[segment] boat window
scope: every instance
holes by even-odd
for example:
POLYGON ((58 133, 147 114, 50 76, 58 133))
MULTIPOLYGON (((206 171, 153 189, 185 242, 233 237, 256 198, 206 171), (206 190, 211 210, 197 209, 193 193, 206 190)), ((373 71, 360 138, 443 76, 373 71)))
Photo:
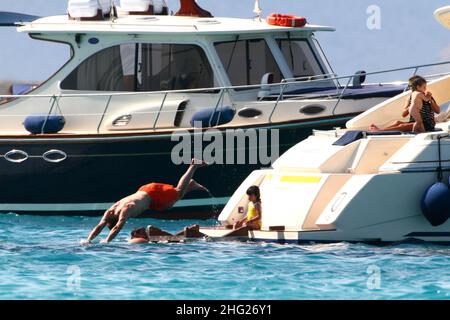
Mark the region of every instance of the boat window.
POLYGON ((215 47, 225 69, 233 86, 255 85, 260 84, 263 76, 267 73, 273 73, 274 77, 274 83, 280 83, 283 76, 271 51, 264 39, 256 39, 254 40, 241 40, 215 43, 215 47))
POLYGON ((203 50, 196 45, 184 44, 157 44, 129 43, 105 49, 93 55, 78 66, 61 84, 62 89, 94 91, 152 91, 197 89, 214 87, 214 73, 203 50))
POLYGON ((309 43, 306 39, 299 40, 297 39, 278 39, 277 41, 280 48, 284 56, 289 67, 290 67, 295 78, 315 76, 325 74, 309 43))

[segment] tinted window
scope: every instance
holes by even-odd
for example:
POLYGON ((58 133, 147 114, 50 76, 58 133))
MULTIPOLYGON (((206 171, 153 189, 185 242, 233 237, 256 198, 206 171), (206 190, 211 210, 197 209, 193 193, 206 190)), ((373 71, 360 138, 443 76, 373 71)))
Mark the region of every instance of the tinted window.
POLYGON ((243 40, 227 42, 216 43, 215 46, 218 54, 233 86, 252 85, 260 84, 264 74, 269 73, 274 73, 274 83, 280 83, 282 79, 282 74, 270 49, 264 39, 259 39, 255 40, 243 40))
POLYGON ((309 44, 306 40, 290 40, 287 39, 283 40, 277 40, 280 48, 288 64, 292 71, 295 78, 302 77, 306 77, 323 74, 323 71, 311 48, 309 44))
POLYGON ((79 65, 61 84, 62 89, 97 91, 150 91, 196 89, 214 87, 214 77, 212 69, 206 56, 201 48, 195 45, 169 44, 140 44, 131 43, 105 49, 92 56, 79 65))

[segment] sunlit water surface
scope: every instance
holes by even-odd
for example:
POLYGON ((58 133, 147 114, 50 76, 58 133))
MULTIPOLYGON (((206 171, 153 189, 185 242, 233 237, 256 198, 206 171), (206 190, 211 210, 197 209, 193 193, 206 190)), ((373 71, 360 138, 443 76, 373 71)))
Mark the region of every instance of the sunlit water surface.
MULTIPOLYGON (((79 241, 86 237, 99 218, 63 217, 37 217, 2 214, 0 218, 0 299, 394 299, 448 299, 450 295, 450 247, 415 244, 379 247, 360 244, 339 243, 335 244, 286 245, 265 243, 213 242, 200 241, 182 244, 164 244, 130 245, 125 242, 130 232, 135 227, 152 224, 173 232, 197 221, 160 221, 148 219, 130 221, 116 241, 107 245, 94 244, 86 247, 80 246, 79 241)), ((214 224, 216 221, 202 221, 203 225, 214 224)))

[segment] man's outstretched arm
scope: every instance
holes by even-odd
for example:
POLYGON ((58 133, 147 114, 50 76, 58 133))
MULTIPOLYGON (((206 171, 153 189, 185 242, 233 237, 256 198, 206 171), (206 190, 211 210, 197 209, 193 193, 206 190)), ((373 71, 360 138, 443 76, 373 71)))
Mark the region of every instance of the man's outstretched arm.
POLYGON ((111 229, 109 234, 107 238, 103 241, 107 243, 108 243, 112 241, 122 229, 124 226, 126 222, 126 218, 123 217, 123 215, 121 215, 119 220, 117 224, 111 229))
POLYGON ((103 218, 102 219, 98 225, 92 230, 86 241, 89 242, 93 241, 101 232, 105 227, 107 224, 106 220, 107 219, 103 218))

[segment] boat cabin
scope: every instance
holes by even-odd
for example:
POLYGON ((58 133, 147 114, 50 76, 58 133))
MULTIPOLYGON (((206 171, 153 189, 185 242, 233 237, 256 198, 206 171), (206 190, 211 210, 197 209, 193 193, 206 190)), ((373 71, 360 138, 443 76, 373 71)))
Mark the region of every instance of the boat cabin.
POLYGON ((308 24, 304 18, 293 17, 294 27, 259 18, 243 19, 215 17, 209 12, 199 7, 194 0, 180 0, 181 8, 174 14, 170 14, 165 0, 122 0, 119 7, 111 6, 110 0, 69 0, 67 14, 37 19, 18 27, 18 31, 29 34, 33 39, 62 43, 71 46, 70 60, 48 80, 23 97, 10 96, 3 100, 2 114, 18 121, 8 121, 2 125, 3 132, 18 134, 27 133, 22 124, 30 114, 63 114, 65 123, 62 133, 111 133, 123 131, 164 130, 171 132, 178 129, 192 128, 198 113, 206 110, 212 114, 231 111, 235 117, 215 117, 221 119, 216 124, 209 121, 208 126, 222 126, 240 127, 309 120, 315 118, 334 118, 339 114, 354 115, 404 90, 403 86, 361 85, 364 75, 355 77, 352 86, 341 86, 315 36, 317 32, 335 30, 331 27, 308 24), (368 103, 361 103, 361 99, 369 99, 368 103), (310 103, 314 98, 320 103, 310 103))
MULTIPOLYGON (((153 9, 149 11, 145 5, 139 7, 137 3, 152 3, 152 1, 122 1, 123 6, 118 9, 118 17, 112 19, 107 16, 101 18, 91 17, 94 11, 85 12, 72 6, 84 0, 69 1, 69 15, 59 16, 40 19, 20 28, 19 32, 26 32, 35 39, 68 43, 72 48, 72 58, 56 76, 61 82, 61 90, 121 92, 131 92, 198 89, 228 86, 259 86, 262 80, 279 84, 283 79, 300 78, 304 80, 333 73, 313 35, 316 31, 334 31, 329 27, 307 25, 301 28, 286 28, 268 25, 266 21, 222 18, 213 18, 177 16, 168 16, 166 10, 157 11, 162 14, 155 15, 153 9)), ((110 10, 99 9, 103 15, 109 15, 110 10)), ((239 88, 244 91, 259 88, 239 88)))
MULTIPOLYGON (((33 95, 43 95, 47 98, 35 98, 32 108, 26 99, 11 99, 3 106, 17 114, 17 108, 24 107, 23 113, 34 112, 48 112, 48 95, 61 96, 58 100, 58 107, 65 112, 66 123, 65 130, 72 132, 93 132, 117 130, 136 130, 191 127, 192 116, 199 108, 215 107, 218 102, 233 108, 241 101, 257 101, 264 98, 279 95, 281 82, 285 79, 298 78, 298 85, 290 85, 286 91, 311 87, 318 88, 336 87, 336 81, 328 78, 333 72, 313 34, 320 31, 333 31, 333 28, 308 24, 297 28, 269 25, 264 19, 239 19, 214 17, 194 3, 196 7, 190 8, 188 0, 175 15, 170 15, 165 1, 122 0, 119 8, 109 6, 110 1, 70 0, 68 7, 68 14, 37 19, 18 28, 19 32, 27 33, 34 39, 68 44, 71 48, 71 59, 48 80, 32 92, 33 95), (142 115, 128 123, 122 119, 132 119, 128 115, 137 113, 142 115), (307 80, 322 79, 311 84, 307 80)), ((17 124, 6 125, 11 132, 18 131, 17 124)))

